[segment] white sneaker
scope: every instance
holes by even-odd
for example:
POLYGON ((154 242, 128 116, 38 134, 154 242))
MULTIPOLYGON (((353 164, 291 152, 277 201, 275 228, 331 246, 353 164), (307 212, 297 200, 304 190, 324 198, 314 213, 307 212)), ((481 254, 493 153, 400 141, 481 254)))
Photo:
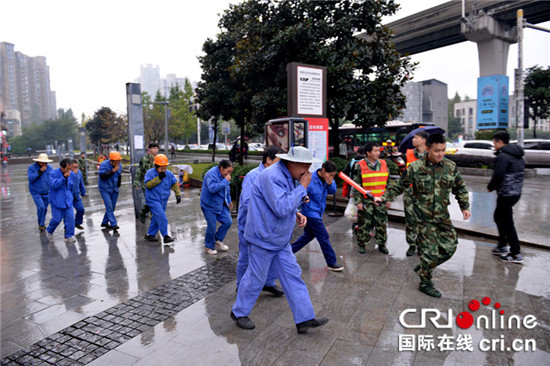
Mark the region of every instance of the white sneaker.
POLYGON ((228 251, 229 249, 229 247, 222 242, 220 241, 216 241, 215 244, 217 246, 219 250, 224 251, 228 251))
POLYGON ((205 250, 207 254, 214 255, 218 253, 217 250, 208 248, 205 249, 207 250, 205 250))
POLYGON ((72 237, 65 238, 65 242, 68 244, 71 244, 76 242, 76 240, 74 236, 70 236, 72 237))
POLYGON ((47 238, 50 242, 53 241, 53 233, 50 233, 46 231, 46 236, 47 238))

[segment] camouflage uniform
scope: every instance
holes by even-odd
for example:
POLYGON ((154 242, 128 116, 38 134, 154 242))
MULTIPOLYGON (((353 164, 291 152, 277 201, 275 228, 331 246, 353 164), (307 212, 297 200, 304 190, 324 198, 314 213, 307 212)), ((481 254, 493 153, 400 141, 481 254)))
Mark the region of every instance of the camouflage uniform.
MULTIPOLYGON (((406 240, 409 246, 416 246, 416 239, 417 237, 416 230, 417 221, 415 217, 414 206, 414 202, 412 194, 412 188, 408 187, 404 192, 403 199, 405 216, 406 230, 406 240)), ((414 155, 416 159, 424 159, 426 152, 420 154, 415 147, 414 149, 414 155)))
POLYGON ((79 159, 78 157, 79 169, 81 171, 83 182, 86 185, 88 185, 87 176, 87 166, 86 164, 87 162, 85 157, 80 157, 79 159))
POLYGON ((417 231, 417 240, 421 264, 416 270, 421 280, 421 284, 431 283, 433 269, 451 258, 455 251, 458 243, 457 233, 451 221, 447 206, 450 204, 449 193, 453 193, 459 204, 461 211, 469 210, 469 198, 466 186, 454 162, 445 158, 439 164, 434 164, 426 158, 413 162, 408 168, 405 174, 397 184, 388 187, 385 193, 381 198, 384 202, 390 201, 396 196, 406 191, 412 185, 412 198, 415 203, 413 207, 414 214, 418 222, 417 231))
MULTIPOLYGON (((148 170, 154 168, 154 156, 148 153, 141 159, 137 170, 135 175, 133 184, 134 188, 141 188, 145 196, 145 181, 144 183, 145 176, 148 170)), ((150 210, 149 206, 146 204, 144 204, 139 215, 142 223, 145 223, 145 219, 150 210)))
MULTIPOLYGON (((369 244, 371 237, 371 230, 375 228, 375 242, 379 247, 382 246, 384 247, 387 240, 387 211, 384 205, 377 206, 369 199, 352 189, 354 195, 355 205, 363 203, 363 210, 358 211, 357 234, 357 243, 361 248, 369 244)), ((355 166, 354 181, 362 187, 362 176, 361 167, 358 162, 355 166)), ((365 158, 369 167, 371 170, 380 171, 381 167, 379 159, 374 166, 365 158)))
POLYGON ((146 172, 154 167, 154 157, 150 154, 145 154, 140 161, 134 180, 133 187, 141 187, 145 191, 145 185, 144 181, 146 172))

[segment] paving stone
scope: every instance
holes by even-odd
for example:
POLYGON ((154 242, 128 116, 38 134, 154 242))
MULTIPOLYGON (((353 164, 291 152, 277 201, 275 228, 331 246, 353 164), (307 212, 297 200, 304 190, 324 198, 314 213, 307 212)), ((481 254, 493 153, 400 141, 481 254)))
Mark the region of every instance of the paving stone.
POLYGON ((41 364, 48 363, 58 365, 78 365, 88 363, 161 322, 171 317, 234 279, 236 260, 236 254, 218 261, 209 263, 191 272, 149 291, 80 321, 36 343, 27 350, 21 350, 1 360, 2 364, 18 362, 24 364, 41 364))

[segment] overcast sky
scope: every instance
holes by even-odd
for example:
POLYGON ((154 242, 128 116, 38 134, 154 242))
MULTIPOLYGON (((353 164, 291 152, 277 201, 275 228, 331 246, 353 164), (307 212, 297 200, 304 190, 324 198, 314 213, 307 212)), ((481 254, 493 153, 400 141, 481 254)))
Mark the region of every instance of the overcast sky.
MULTIPOLYGON (((110 107, 119 113, 126 113, 125 84, 139 77, 140 65, 149 63, 159 65, 161 78, 170 73, 196 81, 200 81, 201 71, 197 58, 202 52, 202 45, 207 37, 216 37, 219 15, 228 5, 240 1, 216 0, 186 1, 168 0, 145 1, 141 0, 104 0, 86 1, 64 0, 0 0, 1 17, 0 24, 0 40, 15 44, 15 50, 30 56, 45 56, 50 69, 51 89, 57 92, 57 108, 71 108, 79 120, 82 113, 91 116, 93 112, 103 106, 110 107)), ((414 81, 435 78, 448 84, 449 96, 454 96, 455 92, 475 98, 479 70, 476 45, 471 42, 464 42, 456 45, 415 55, 411 59, 420 63, 414 76, 414 81)), ((530 29, 525 29, 524 68, 534 65, 550 65, 550 34, 530 29)), ((398 19, 446 2, 441 0, 401 0, 401 11, 385 22, 398 19)), ((517 65, 517 45, 512 45, 509 52, 508 69, 511 90, 513 90, 513 70, 517 65)), ((550 28, 550 21, 539 25, 550 28)))

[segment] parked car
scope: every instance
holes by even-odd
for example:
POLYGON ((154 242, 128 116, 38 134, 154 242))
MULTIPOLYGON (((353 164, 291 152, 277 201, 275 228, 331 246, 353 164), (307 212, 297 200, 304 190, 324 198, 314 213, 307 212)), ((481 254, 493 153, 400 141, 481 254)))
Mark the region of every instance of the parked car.
MULTIPOLYGON (((524 157, 527 165, 534 166, 550 166, 550 140, 546 139, 524 139, 524 150, 525 154, 524 157)), ((511 143, 517 144, 517 141, 511 141, 511 143)))
POLYGON ((459 154, 467 155, 486 156, 495 157, 494 153, 495 151, 493 143, 491 140, 469 140, 461 142, 456 145, 456 150, 455 155, 461 155, 459 154))

